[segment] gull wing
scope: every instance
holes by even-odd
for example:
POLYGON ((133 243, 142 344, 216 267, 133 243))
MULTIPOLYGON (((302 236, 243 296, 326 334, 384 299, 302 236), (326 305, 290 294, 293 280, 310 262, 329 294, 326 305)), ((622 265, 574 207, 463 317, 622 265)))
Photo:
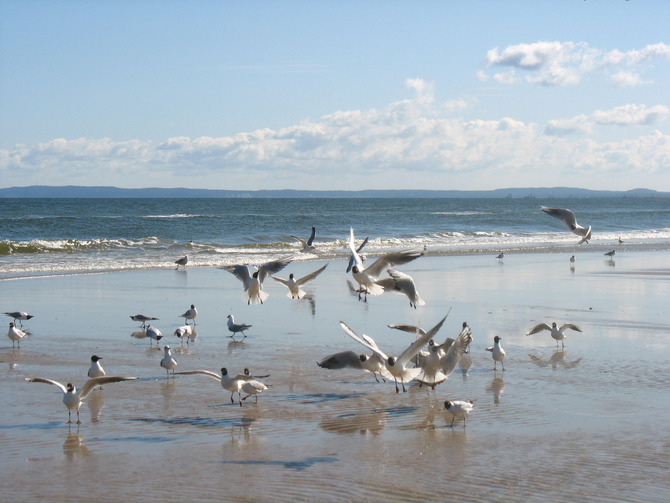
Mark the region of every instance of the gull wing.
MULTIPOLYGON (((350 256, 348 264, 346 271, 348 273, 350 272, 354 262, 354 256, 353 252, 350 256)), ((368 241, 368 237, 366 237, 362 244, 355 251, 359 254, 364 246, 366 245, 368 241)))
POLYGON ((558 219, 562 221, 571 231, 577 228, 577 223, 576 218, 574 214, 571 210, 562 208, 556 208, 541 206, 540 209, 553 217, 558 219))
POLYGON ((559 331, 562 332, 567 328, 578 332, 582 332, 581 328, 578 326, 574 324, 570 323, 565 323, 560 327, 559 331))
POLYGON ((397 357, 396 365, 404 367, 415 355, 439 330, 449 314, 448 312, 443 319, 429 331, 421 335, 404 351, 397 357))
POLYGON ((221 268, 231 273, 243 283, 245 292, 248 289, 249 285, 250 276, 248 267, 244 265, 234 265, 232 266, 222 266, 221 268))
POLYGON ((388 356, 379 349, 372 339, 368 336, 364 336, 366 340, 361 338, 351 329, 343 322, 341 320, 340 325, 345 333, 372 351, 379 356, 385 361, 388 360, 388 356), (372 345, 368 342, 366 341, 372 341, 372 345))
POLYGON ((280 271, 290 263, 293 260, 289 258, 286 258, 268 262, 261 265, 258 269, 258 280, 262 283, 268 275, 276 273, 280 271))
POLYGON ((138 377, 107 376, 106 376, 102 377, 92 378, 87 381, 82 387, 79 392, 80 400, 86 398, 91 391, 96 387, 105 384, 131 380, 137 380, 138 377))
POLYGON ((377 259, 370 267, 365 269, 368 276, 377 277, 388 267, 405 264, 416 259, 423 255, 425 251, 425 247, 415 249, 388 253, 377 259))
POLYGON ((350 227, 350 236, 348 244, 351 252, 354 263, 361 272, 363 269, 363 262, 355 247, 354 238, 354 232, 353 227, 350 227))
POLYGON ((312 246, 315 236, 315 234, 316 230, 314 226, 312 226, 310 237, 308 238, 307 243, 308 246, 312 246))
POLYGON ((187 375, 191 375, 198 374, 205 375, 216 380, 220 382, 222 377, 218 374, 205 370, 195 370, 193 371, 189 371, 175 372, 175 374, 187 375))
POLYGON ((50 379, 35 377, 29 377, 31 378, 26 378, 24 379, 28 382, 39 382, 54 385, 60 388, 63 392, 63 393, 67 393, 67 389, 66 386, 56 381, 50 379))
POLYGON ((465 326, 454 342, 450 346, 446 353, 445 357, 440 362, 442 372, 447 376, 455 369, 461 357, 465 352, 472 340, 470 327, 465 326))
POLYGON ((273 275, 269 276, 276 281, 282 284, 287 287, 288 287, 288 280, 275 276, 271 276, 273 275))
POLYGON ((412 325, 400 324, 394 324, 390 325, 386 325, 390 328, 399 330, 418 335, 422 335, 426 333, 423 329, 412 325))
POLYGON ((331 369, 354 368, 362 369, 360 358, 357 354, 352 351, 346 351, 334 354, 327 357, 318 362, 317 365, 323 368, 331 369))
POLYGON ((305 248, 308 246, 309 246, 307 242, 304 239, 294 235, 290 235, 290 237, 296 240, 305 248))
POLYGON ((297 280, 296 282, 298 285, 302 285, 312 280, 317 277, 320 273, 324 271, 328 264, 327 264, 315 271, 297 280))
POLYGON ((545 323, 541 323, 532 328, 526 335, 531 335, 539 332, 543 330, 546 330, 551 331, 551 327, 545 323))

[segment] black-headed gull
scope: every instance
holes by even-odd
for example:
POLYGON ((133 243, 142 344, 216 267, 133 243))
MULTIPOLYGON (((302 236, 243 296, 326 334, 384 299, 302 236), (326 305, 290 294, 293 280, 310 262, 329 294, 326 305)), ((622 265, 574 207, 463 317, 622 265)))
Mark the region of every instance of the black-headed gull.
MULTIPOLYGON (((361 369, 366 371, 372 373, 378 383, 379 381, 377 374, 385 381, 387 379, 394 379, 393 375, 389 373, 382 358, 379 354, 374 352, 370 355, 362 354, 357 354, 352 351, 344 351, 326 357, 317 363, 318 366, 328 369, 337 369, 350 368, 361 369)), ((372 346, 377 347, 375 341, 370 337, 362 333, 360 337, 372 346)))
POLYGON ((352 275, 359 285, 359 301, 361 297, 361 293, 365 293, 365 299, 367 299, 367 294, 374 295, 380 295, 384 292, 384 288, 380 285, 376 284, 384 270, 399 265, 405 264, 421 256, 425 253, 425 248, 401 251, 388 253, 379 257, 370 267, 365 268, 362 260, 355 248, 354 241, 354 232, 352 227, 350 231, 349 247, 355 262, 351 269, 352 275))
POLYGON ((425 301, 420 296, 416 288, 415 282, 411 276, 394 269, 388 269, 387 271, 390 277, 381 279, 375 282, 376 284, 382 286, 384 290, 403 294, 409 299, 410 306, 416 309, 419 306, 425 305, 425 301))
POLYGON ((22 321, 26 321, 29 320, 35 316, 29 314, 25 312, 5 312, 4 314, 13 318, 14 318, 15 322, 18 321, 22 329, 22 321))
POLYGON ((497 258, 499 262, 503 262, 502 261, 504 257, 504 252, 501 252, 500 254, 495 257, 497 258))
POLYGON ((185 324, 188 324, 188 320, 192 320, 194 326, 196 324, 195 321, 196 316, 197 318, 198 312, 194 304, 191 304, 191 305, 190 309, 189 309, 181 315, 178 317, 180 317, 184 318, 185 322, 185 324))
POLYGON ((554 217, 562 221, 570 230, 572 232, 582 238, 578 244, 587 243, 591 238, 592 231, 591 226, 585 228, 577 223, 575 215, 571 210, 562 208, 556 208, 541 206, 541 210, 554 217))
POLYGON ((205 375, 220 382, 221 386, 225 389, 231 392, 231 403, 235 403, 234 394, 238 392, 239 404, 242 407, 242 401, 240 391, 244 383, 254 380, 254 379, 267 376, 255 376, 240 374, 233 376, 228 373, 227 368, 223 367, 221 370, 221 375, 205 370, 200 370, 176 372, 177 375, 205 375))
POLYGON ((291 258, 286 258, 265 263, 257 267, 257 271, 250 274, 249 268, 245 265, 224 266, 221 268, 231 273, 240 280, 243 284, 247 304, 263 304, 268 297, 267 293, 263 291, 262 285, 267 276, 279 272, 291 262, 291 258))
POLYGON ((397 392, 399 392, 398 381, 400 381, 404 392, 406 391, 404 383, 409 382, 417 378, 423 370, 420 368, 408 368, 407 366, 419 350, 439 331, 447 316, 445 316, 439 323, 428 332, 420 336, 406 349, 397 357, 388 356, 375 345, 370 344, 360 337, 343 322, 340 322, 342 329, 351 337, 381 357, 385 364, 387 371, 393 375, 397 392))
POLYGON ((313 245, 316 230, 314 226, 312 226, 311 233, 307 241, 301 238, 293 235, 290 236, 296 240, 302 245, 301 252, 305 253, 312 252, 316 249, 313 245))
POLYGON ((451 338, 447 338, 443 344, 439 345, 435 344, 432 340, 429 341, 428 354, 422 358, 420 367, 422 371, 417 380, 420 384, 429 386, 434 390, 436 385, 445 381, 457 366, 461 358, 466 352, 468 346, 472 340, 470 328, 465 324, 462 330, 455 340, 451 338))
MULTIPOLYGON (((255 396, 255 403, 258 403, 258 395, 269 388, 263 383, 254 379, 254 380, 249 381, 242 383, 241 391, 245 392, 247 395, 240 400, 244 401, 251 396, 255 396)), ((244 373, 246 376, 250 376, 250 372, 248 368, 244 368, 244 373)))
POLYGON ((146 335, 150 340, 150 344, 151 346, 153 340, 155 340, 157 344, 163 336, 159 329, 156 328, 149 324, 146 328, 146 335))
POLYGON ((90 359, 91 361, 91 365, 86 375, 90 378, 94 378, 103 377, 106 375, 104 370, 102 366, 99 361, 103 358, 96 355, 92 355, 90 359))
POLYGON ((79 413, 79 409, 82 403, 94 388, 105 384, 138 379, 137 377, 108 376, 89 379, 78 391, 72 383, 64 385, 54 380, 36 377, 24 378, 29 382, 39 382, 54 385, 60 388, 64 394, 63 401, 68 410, 68 424, 71 424, 71 411, 76 409, 77 415, 77 424, 80 424, 79 413))
POLYGON ((176 269, 178 270, 180 266, 183 266, 185 270, 188 262, 188 256, 185 256, 175 261, 175 264, 177 264, 177 268, 176 269))
POLYGON ((504 371, 504 361, 506 354, 500 343, 501 339, 499 336, 494 336, 494 345, 491 347, 485 349, 492 353, 492 357, 494 361, 494 371, 497 370, 497 363, 500 362, 502 366, 502 371, 504 371))
POLYGON ((474 405, 473 401, 446 400, 444 403, 446 409, 452 414, 452 419, 451 426, 453 426, 455 420, 459 417, 463 419, 465 428, 466 418, 473 409, 474 405))
POLYGON ((158 318, 148 316, 141 314, 137 314, 135 315, 131 315, 130 317, 133 321, 140 322, 141 322, 141 326, 142 328, 146 328, 146 323, 147 321, 151 321, 158 320, 158 318))
POLYGON ((544 330, 546 330, 550 332, 552 338, 556 340, 556 344, 558 348, 558 341, 561 341, 561 345, 564 347, 563 340, 567 338, 565 334, 565 330, 568 329, 579 332, 582 332, 582 329, 578 326, 574 324, 570 323, 565 323, 558 329, 556 322, 552 322, 552 325, 550 326, 545 323, 542 323, 535 326, 525 335, 529 336, 535 334, 544 330))
POLYGON ((18 344, 19 349, 20 347, 20 340, 24 338, 27 334, 21 330, 17 328, 13 322, 9 322, 9 329, 7 335, 10 340, 12 340, 13 348, 16 341, 18 344))
POLYGON ((183 345, 184 338, 188 344, 190 341, 190 339, 193 334, 193 326, 186 324, 179 327, 175 330, 174 335, 178 337, 183 345))
POLYGON ((227 318, 227 325, 228 329, 231 333, 230 337, 233 338, 238 333, 242 333, 245 339, 246 337, 246 330, 253 326, 249 324, 240 323, 242 324, 235 323, 233 315, 229 314, 227 318))
POLYGON ((172 371, 173 378, 175 373, 175 369, 178 364, 176 360, 172 355, 170 346, 166 345, 164 348, 164 356, 160 362, 160 366, 166 369, 166 374, 167 372, 166 378, 169 377, 170 371, 172 371))
POLYGON ((327 264, 317 270, 299 279, 295 279, 293 273, 290 274, 288 280, 274 276, 270 276, 276 281, 286 286, 289 291, 287 295, 292 299, 302 299, 307 293, 299 287, 314 279, 325 270, 328 264, 327 264))
POLYGON ((610 251, 605 253, 604 255, 610 257, 612 259, 616 252, 616 250, 612 250, 610 251))

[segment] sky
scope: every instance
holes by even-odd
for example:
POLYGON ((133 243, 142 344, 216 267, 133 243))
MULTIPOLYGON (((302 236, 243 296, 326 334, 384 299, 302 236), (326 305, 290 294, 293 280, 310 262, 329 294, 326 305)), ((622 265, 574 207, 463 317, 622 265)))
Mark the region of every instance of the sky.
POLYGON ((176 187, 245 190, 271 189, 338 190, 397 189, 442 189, 483 190, 514 187, 574 187, 615 190, 642 188, 670 192, 670 2, 666 0, 455 1, 199 0, 0 0, 0 187, 39 185, 108 185, 127 188, 176 187))

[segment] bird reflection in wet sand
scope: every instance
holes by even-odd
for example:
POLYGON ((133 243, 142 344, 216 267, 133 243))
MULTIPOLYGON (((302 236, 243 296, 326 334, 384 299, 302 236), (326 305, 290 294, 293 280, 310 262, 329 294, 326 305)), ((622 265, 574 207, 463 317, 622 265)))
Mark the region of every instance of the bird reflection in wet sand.
POLYGON ((501 396, 504 392, 505 385, 502 377, 499 377, 498 374, 494 374, 494 377, 490 384, 486 386, 486 391, 493 395, 494 404, 498 404, 501 396))
POLYGON ((464 353, 459 360, 459 369, 463 378, 465 378, 468 376, 470 368, 472 367, 472 359, 469 353, 464 353))
POLYGON ((319 427, 328 432, 344 434, 358 433, 362 435, 372 434, 377 435, 382 431, 386 424, 386 413, 383 411, 374 411, 369 411, 349 414, 345 414, 335 417, 326 418, 320 422, 319 427))
POLYGON ((76 456, 87 456, 91 453, 83 442, 83 437, 79 433, 78 426, 74 433, 68 428, 68 434, 62 447, 63 453, 70 461, 74 460, 76 456))
POLYGON ((540 367, 547 367, 551 366, 555 371, 559 365, 563 366, 562 367, 567 369, 574 368, 582 361, 582 357, 572 361, 566 361, 565 357, 568 353, 565 351, 555 351, 549 359, 544 359, 532 354, 528 354, 531 361, 540 367))
POLYGON ((95 392, 97 393, 92 393, 86 402, 90 414, 91 422, 98 422, 100 415, 101 411, 104 407, 104 400, 103 396, 104 394, 100 392, 95 392))

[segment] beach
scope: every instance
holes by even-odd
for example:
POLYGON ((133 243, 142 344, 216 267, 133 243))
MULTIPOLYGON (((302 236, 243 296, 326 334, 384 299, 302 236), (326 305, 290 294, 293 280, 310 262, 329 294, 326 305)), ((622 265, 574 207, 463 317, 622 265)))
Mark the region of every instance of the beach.
MULTIPOLYGON (((404 296, 388 292, 359 302, 344 260, 329 260, 327 269, 305 287, 311 297, 292 301, 283 286, 269 278, 264 285, 270 296, 263 305, 247 305, 242 298, 242 284, 228 271, 212 267, 189 267, 184 271, 160 269, 46 276, 0 281, 4 311, 24 310, 36 316, 23 324, 30 333, 16 349, 5 335, 0 345, 1 410, 0 437, 3 498, 22 501, 127 501, 180 500, 207 501, 667 501, 670 444, 668 387, 670 383, 670 252, 619 249, 613 259, 583 247, 572 270, 566 253, 506 253, 501 262, 492 254, 426 256, 399 268, 413 277, 426 305, 413 310, 404 296), (436 339, 455 338, 466 320, 474 336, 470 351, 449 378, 433 390, 413 384, 397 394, 392 383, 377 383, 372 375, 356 369, 325 370, 315 363, 339 351, 369 352, 340 329, 342 320, 357 333, 370 335, 385 352, 399 355, 414 336, 387 328, 388 323, 409 323, 428 329, 449 313, 436 339), (35 376, 83 385, 92 354, 100 355, 107 375, 138 376, 138 381, 110 384, 92 392, 80 410, 82 425, 69 425, 58 387, 23 380, 35 376), (180 371, 200 369, 241 373, 246 366, 269 386, 255 404, 252 396, 241 408, 215 380, 199 375, 167 376, 159 364, 165 343, 171 345, 180 371), (531 326, 550 322, 579 324, 584 333, 569 331, 563 349, 546 332, 526 336, 531 326), (192 303, 198 308, 195 340, 187 345, 172 334, 192 303), (152 316, 164 336, 157 349, 128 316, 140 313, 152 316), (473 400, 475 406, 465 425, 444 410, 444 400, 473 400), (226 315, 252 325, 244 341, 232 341, 226 326, 226 315), (494 372, 489 348, 497 334, 506 352, 505 371, 494 372)), ((327 263, 319 259, 292 263, 276 276, 303 276, 327 263)))

